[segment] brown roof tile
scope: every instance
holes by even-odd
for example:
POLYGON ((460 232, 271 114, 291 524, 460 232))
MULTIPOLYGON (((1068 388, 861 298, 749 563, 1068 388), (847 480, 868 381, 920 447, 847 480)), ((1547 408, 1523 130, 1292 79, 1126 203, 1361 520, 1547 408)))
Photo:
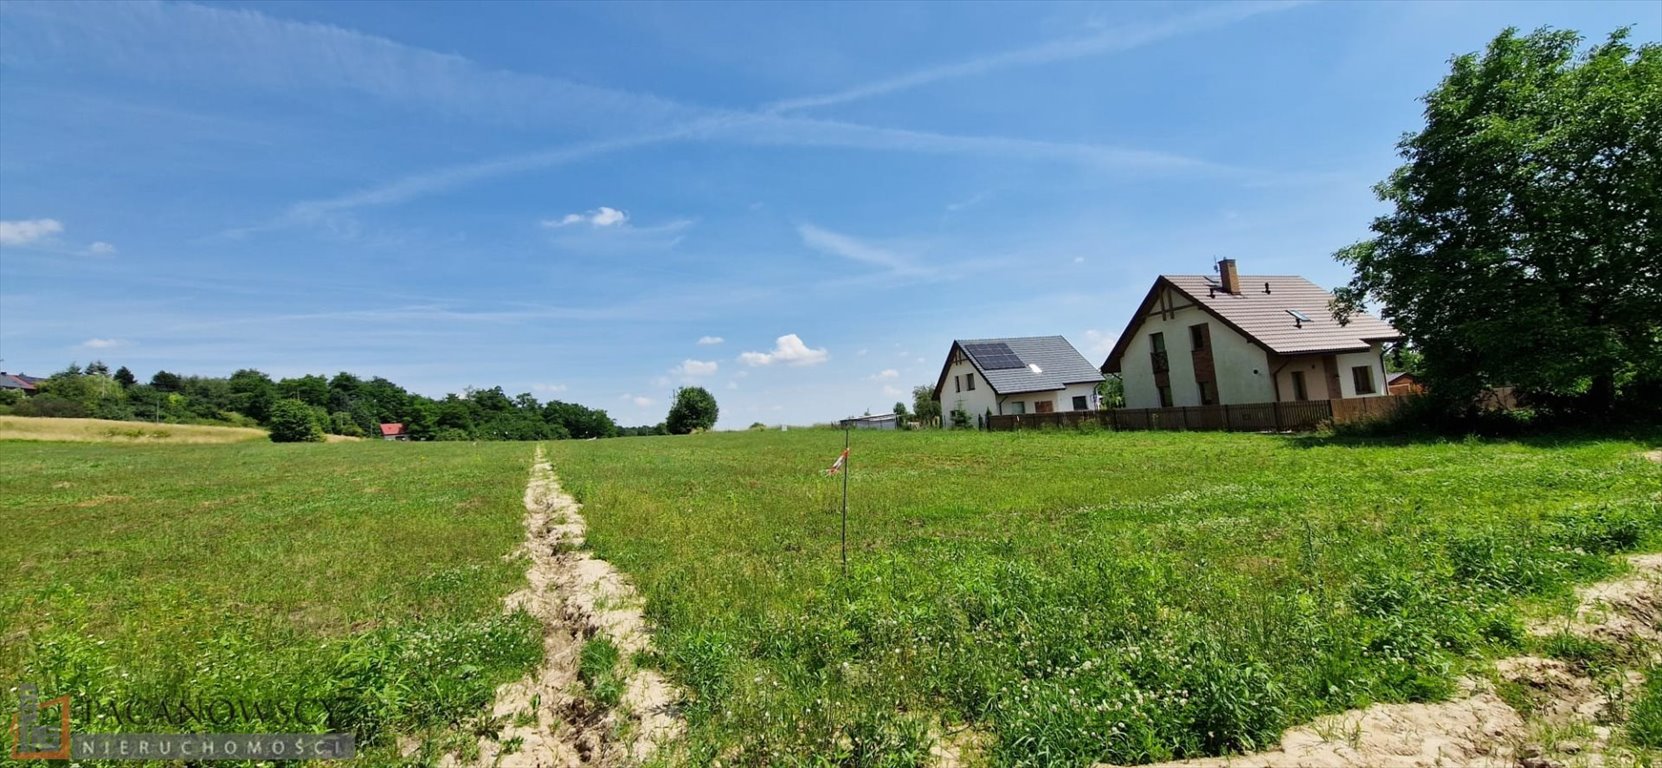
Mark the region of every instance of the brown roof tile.
POLYGON ((1224 292, 1215 277, 1201 275, 1161 275, 1103 366, 1104 372, 1116 372, 1126 343, 1146 316, 1160 286, 1171 286, 1260 346, 1274 353, 1286 355, 1365 350, 1375 341, 1399 340, 1403 335, 1388 323, 1366 313, 1353 313, 1346 325, 1341 325, 1330 311, 1331 293, 1299 276, 1240 276, 1241 294, 1235 295, 1224 292), (1310 319, 1299 321, 1291 312, 1296 311, 1310 319))

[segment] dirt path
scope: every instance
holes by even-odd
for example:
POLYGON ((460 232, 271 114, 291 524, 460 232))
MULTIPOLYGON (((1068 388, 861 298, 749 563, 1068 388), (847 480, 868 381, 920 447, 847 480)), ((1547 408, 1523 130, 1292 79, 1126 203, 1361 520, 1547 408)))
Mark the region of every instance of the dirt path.
MULTIPOLYGON (((1551 768, 1559 766, 1601 766, 1609 763, 1611 699, 1634 694, 1644 678, 1630 669, 1598 681, 1564 661, 1521 655, 1496 662, 1495 675, 1528 703, 1523 713, 1499 697, 1489 680, 1462 680, 1463 695, 1452 701, 1435 704, 1382 704, 1327 717, 1286 731, 1278 749, 1250 755, 1209 758, 1161 764, 1155 768, 1448 768, 1551 768)), ((1630 557, 1634 572, 1628 577, 1579 589, 1577 609, 1565 618, 1528 626, 1531 635, 1544 636, 1561 632, 1605 641, 1626 649, 1643 665, 1646 658, 1654 659, 1662 632, 1662 553, 1630 557)))
POLYGON ((634 588, 614 567, 581 549, 587 530, 578 503, 561 489, 539 446, 524 497, 526 538, 522 551, 530 561, 526 587, 505 599, 506 610, 524 609, 544 624, 544 664, 524 679, 499 687, 492 713, 501 731, 481 739, 478 765, 506 768, 563 768, 586 765, 625 765, 644 761, 681 734, 683 724, 673 709, 679 693, 656 671, 635 666, 636 654, 650 649, 651 640, 634 588), (586 641, 597 636, 610 640, 620 651, 624 691, 619 706, 610 710, 589 699, 578 674, 579 656, 586 641))

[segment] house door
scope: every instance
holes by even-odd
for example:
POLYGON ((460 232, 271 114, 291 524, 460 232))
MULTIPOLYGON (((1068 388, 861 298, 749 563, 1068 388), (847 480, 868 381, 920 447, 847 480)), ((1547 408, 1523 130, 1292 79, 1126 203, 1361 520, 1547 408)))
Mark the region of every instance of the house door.
POLYGON ((1034 403, 1035 407, 1035 413, 1042 414, 1054 412, 1054 401, 1039 401, 1034 403))
POLYGON ((1290 375, 1293 391, 1293 400, 1302 402, 1308 400, 1308 394, 1306 386, 1304 371, 1292 371, 1290 375))
POLYGON ((1324 371, 1326 375, 1328 390, 1327 399, 1339 399, 1343 398, 1336 356, 1328 355, 1323 358, 1324 371))

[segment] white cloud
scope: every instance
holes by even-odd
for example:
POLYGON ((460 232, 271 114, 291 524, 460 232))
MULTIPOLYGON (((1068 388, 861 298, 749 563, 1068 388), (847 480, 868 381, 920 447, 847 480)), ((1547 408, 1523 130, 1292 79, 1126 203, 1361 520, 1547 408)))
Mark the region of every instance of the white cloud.
POLYGON ((569 388, 564 384, 536 383, 532 385, 533 391, 551 393, 563 393, 569 388))
POLYGON ((814 349, 809 347, 795 334, 788 334, 777 338, 775 348, 768 353, 756 352, 743 352, 738 359, 743 363, 753 366, 763 366, 779 363, 797 366, 813 365, 823 363, 829 358, 828 351, 823 348, 814 349))
POLYGON ((25 245, 63 232, 63 225, 55 219, 33 219, 27 220, 0 221, 0 245, 13 246, 25 245))
POLYGON ((1102 332, 1094 329, 1085 331, 1083 337, 1084 347, 1083 352, 1089 357, 1104 357, 1110 353, 1117 339, 1117 335, 1102 332))
POLYGON ((583 213, 574 213, 568 214, 558 219, 545 219, 540 223, 544 228, 559 228, 586 222, 596 228, 612 227, 624 224, 629 220, 626 212, 606 206, 602 206, 596 209, 583 213))
POLYGON ((1081 256, 1073 258, 1073 263, 1085 263, 1085 258, 1081 256))
POLYGON ((870 377, 874 380, 891 380, 899 378, 899 372, 895 369, 886 369, 870 377))
POLYGON ((891 385, 885 385, 882 390, 886 396, 895 397, 901 397, 907 394, 907 390, 891 385))
POLYGON ((638 407, 644 408, 650 406, 655 402, 652 398, 641 396, 635 396, 631 398, 631 402, 638 407))
POLYGON ((688 359, 674 369, 675 374, 687 377, 699 377, 713 375, 718 371, 719 366, 716 361, 703 361, 688 359))
POLYGON ((96 241, 89 245, 86 252, 91 255, 103 256, 116 254, 118 251, 116 247, 108 242, 100 241, 96 241))
POLYGON ((763 111, 775 113, 842 104, 911 89, 942 81, 979 75, 1008 68, 1033 66, 1133 49, 1179 35, 1218 27, 1264 13, 1295 7, 1297 2, 1227 3, 1192 13, 1143 24, 1110 29, 1089 36, 1055 40, 1028 47, 927 68, 851 87, 838 92, 781 100, 765 106, 763 111))
POLYGON ((111 338, 90 338, 80 344, 81 347, 89 349, 108 349, 123 346, 127 343, 123 340, 111 338))
POLYGON ((702 336, 697 342, 698 345, 706 346, 713 345, 718 345, 724 343, 724 338, 717 336, 702 336))
POLYGON ((897 273, 915 273, 920 271, 905 257, 883 248, 841 233, 834 232, 811 224, 800 224, 797 230, 804 244, 813 249, 832 255, 881 267, 897 273))

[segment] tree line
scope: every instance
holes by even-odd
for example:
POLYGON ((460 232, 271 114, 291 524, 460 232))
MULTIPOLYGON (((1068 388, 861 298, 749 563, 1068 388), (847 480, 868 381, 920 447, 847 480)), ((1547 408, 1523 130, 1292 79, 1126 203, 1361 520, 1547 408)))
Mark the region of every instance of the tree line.
MULTIPOLYGON (((622 428, 603 410, 555 400, 541 402, 528 392, 510 396, 499 386, 432 398, 410 391, 382 377, 363 378, 344 371, 332 377, 313 375, 276 379, 256 369, 241 369, 227 377, 188 376, 162 370, 143 383, 125 366, 112 370, 97 360, 83 367, 75 363, 40 382, 37 394, 26 398, 15 390, 0 391, 0 405, 15 415, 266 427, 280 440, 321 440, 325 434, 364 437, 380 436, 380 423, 401 423, 412 440, 526 440, 579 439, 670 433, 670 424, 622 428)), ((705 430, 714 424, 714 398, 708 400, 708 421, 696 420, 705 430)), ((691 432, 688 419, 678 416, 674 427, 691 432)))

